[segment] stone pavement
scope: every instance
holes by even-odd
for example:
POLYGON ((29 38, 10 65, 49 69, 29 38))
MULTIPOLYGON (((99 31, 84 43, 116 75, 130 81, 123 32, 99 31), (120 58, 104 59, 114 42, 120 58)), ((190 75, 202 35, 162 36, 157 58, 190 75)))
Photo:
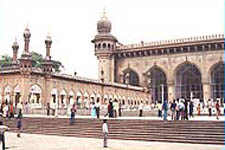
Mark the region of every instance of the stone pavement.
POLYGON ((21 134, 21 138, 17 138, 15 133, 6 132, 6 146, 7 146, 9 150, 221 150, 225 147, 222 145, 214 145, 192 144, 173 143, 151 142, 140 141, 122 140, 109 140, 108 144, 109 148, 103 148, 102 146, 103 142, 101 139, 83 138, 68 137, 60 136, 39 135, 35 134, 21 134))

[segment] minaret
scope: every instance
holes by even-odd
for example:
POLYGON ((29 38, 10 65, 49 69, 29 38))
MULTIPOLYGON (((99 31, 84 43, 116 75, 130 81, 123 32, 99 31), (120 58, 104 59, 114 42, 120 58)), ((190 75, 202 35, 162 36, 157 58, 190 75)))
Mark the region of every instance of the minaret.
POLYGON ((24 46, 24 50, 21 56, 20 61, 20 67, 23 69, 28 69, 32 68, 32 60, 31 53, 29 51, 29 45, 31 34, 30 30, 27 28, 29 27, 27 27, 24 32, 23 37, 24 35, 24 42, 25 42, 24 46))
POLYGON ((51 73, 52 71, 52 63, 50 54, 50 50, 52 42, 50 35, 49 34, 46 38, 45 42, 46 48, 46 55, 43 61, 42 67, 43 65, 43 71, 46 73, 51 73))
POLYGON ((15 41, 12 46, 13 52, 13 64, 17 64, 17 58, 19 46, 17 42, 17 39, 15 39, 15 41))
POLYGON ((104 12, 102 17, 101 18, 97 23, 97 29, 98 33, 92 41, 95 45, 95 55, 97 56, 98 62, 98 79, 105 82, 114 82, 115 78, 115 63, 114 56, 112 55, 115 50, 116 45, 117 41, 116 37, 110 34, 112 25, 110 20, 108 20, 108 19, 105 12, 104 12))

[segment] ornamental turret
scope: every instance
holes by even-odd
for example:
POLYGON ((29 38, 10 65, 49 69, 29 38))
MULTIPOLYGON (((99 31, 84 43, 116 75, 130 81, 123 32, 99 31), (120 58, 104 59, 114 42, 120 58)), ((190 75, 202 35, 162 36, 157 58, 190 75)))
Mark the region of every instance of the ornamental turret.
POLYGON ((114 56, 112 55, 115 50, 117 41, 116 37, 114 37, 111 33, 112 25, 111 21, 107 18, 106 13, 104 12, 102 17, 101 18, 97 23, 97 29, 98 33, 92 41, 93 44, 94 42, 95 52, 96 57, 97 55, 98 63, 98 76, 99 80, 101 80, 105 82, 114 82, 114 77, 115 71, 114 73, 115 63, 114 56))

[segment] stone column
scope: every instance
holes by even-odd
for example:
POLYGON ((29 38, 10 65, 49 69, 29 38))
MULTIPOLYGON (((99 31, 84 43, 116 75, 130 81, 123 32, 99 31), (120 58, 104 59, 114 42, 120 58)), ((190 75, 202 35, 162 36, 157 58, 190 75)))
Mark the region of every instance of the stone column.
POLYGON ((206 82, 204 82, 203 85, 203 99, 205 104, 207 104, 208 98, 209 100, 211 96, 209 95, 211 95, 210 84, 206 82))
POLYGON ((170 82, 169 80, 167 84, 168 94, 168 102, 172 102, 173 100, 174 98, 175 100, 175 87, 174 82, 172 79, 170 82))

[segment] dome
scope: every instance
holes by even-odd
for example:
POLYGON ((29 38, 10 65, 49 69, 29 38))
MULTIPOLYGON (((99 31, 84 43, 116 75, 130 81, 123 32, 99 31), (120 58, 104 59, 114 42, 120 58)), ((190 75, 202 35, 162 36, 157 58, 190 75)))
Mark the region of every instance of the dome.
POLYGON ((27 28, 26 28, 24 32, 24 38, 30 38, 31 34, 30 30, 27 28))
POLYGON ((19 47, 18 42, 17 44, 17 40, 16 38, 12 46, 13 49, 18 49, 19 47))
POLYGON ((104 12, 102 17, 101 18, 98 22, 97 25, 97 29, 99 33, 110 33, 111 29, 111 21, 109 20, 108 19, 105 14, 105 12, 104 12))

